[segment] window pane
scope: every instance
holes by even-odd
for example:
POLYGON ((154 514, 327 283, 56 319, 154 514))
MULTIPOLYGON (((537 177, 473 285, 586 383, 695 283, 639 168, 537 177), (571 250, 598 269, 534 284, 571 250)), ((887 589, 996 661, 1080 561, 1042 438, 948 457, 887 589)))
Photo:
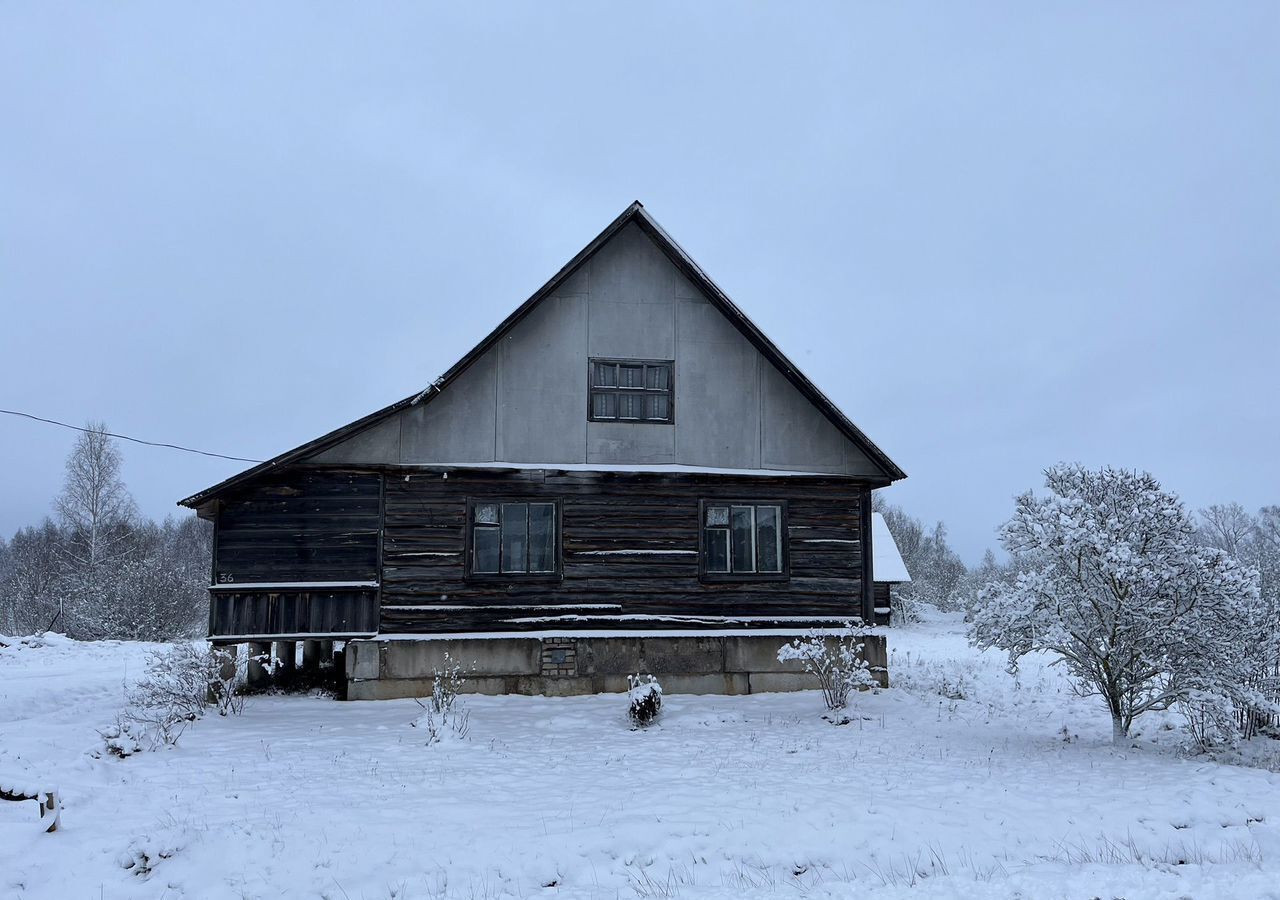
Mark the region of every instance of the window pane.
POLYGON ((646 418, 653 420, 665 420, 669 418, 669 397, 663 393, 659 395, 650 395, 645 397, 646 407, 646 418))
POLYGON ((729 559, 729 529, 713 528, 707 528, 704 538, 706 555, 706 571, 710 573, 726 573, 730 572, 729 559))
POLYGON ((476 573, 497 573, 499 569, 499 539, 500 531, 497 527, 485 526, 478 526, 473 529, 473 560, 472 571, 476 573))
POLYGON ((517 573, 527 571, 527 522, 528 504, 522 503, 502 503, 501 571, 505 573, 513 572, 517 573))
POLYGON ((644 367, 636 365, 621 365, 619 368, 619 387, 644 387, 643 376, 644 367))
POLYGON ((622 394, 617 396, 618 412, 618 418, 627 419, 638 419, 643 417, 644 396, 635 394, 622 394))
POLYGON ((771 506, 756 507, 757 561, 757 572, 781 572, 781 512, 779 507, 771 506))
POLYGON ((499 522, 497 504, 477 504, 474 508, 474 522, 477 524, 490 524, 497 525, 499 522))
POLYGON ((596 372, 595 385, 605 387, 617 386, 617 369, 615 364, 596 363, 594 367, 596 372))
POLYGON ((593 418, 610 419, 617 418, 618 414, 617 403, 617 395, 611 394, 598 393, 593 395, 593 418))
POLYGON ((744 506, 736 506, 731 509, 732 550, 732 572, 755 572, 755 555, 754 540, 755 536, 754 519, 754 507, 744 506))
POLYGON ((556 567, 555 550, 556 541, 555 505, 538 503, 529 505, 529 572, 554 572, 556 567))
POLYGON ((728 527, 729 523, 729 511, 728 507, 713 507, 707 507, 706 516, 706 526, 713 526, 728 527))
POLYGON ((646 388, 653 390, 667 390, 669 385, 669 368, 666 366, 649 366, 646 370, 646 388))

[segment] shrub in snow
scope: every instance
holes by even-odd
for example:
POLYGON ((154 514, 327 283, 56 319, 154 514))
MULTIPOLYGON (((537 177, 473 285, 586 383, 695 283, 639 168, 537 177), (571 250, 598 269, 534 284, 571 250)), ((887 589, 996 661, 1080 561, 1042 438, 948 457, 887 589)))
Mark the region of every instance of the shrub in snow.
POLYGON ((462 669, 446 652, 444 656, 444 668, 435 670, 432 693, 427 702, 414 700, 424 711, 410 723, 412 727, 421 728, 426 735, 427 746, 434 744, 451 735, 458 738, 465 738, 469 731, 469 712, 459 700, 459 693, 466 680, 462 669))
POLYGON ((812 631, 803 638, 796 638, 778 650, 777 657, 779 661, 798 660, 806 672, 814 676, 818 682, 828 709, 835 711, 845 709, 852 690, 877 687, 878 683, 873 676, 868 663, 863 657, 864 639, 872 631, 856 619, 837 635, 812 631))
POLYGON ((921 591, 915 588, 910 583, 900 585, 892 585, 889 592, 891 619, 893 624, 900 625, 917 623, 922 620, 921 603, 921 591))
POLYGON ((628 675, 628 716, 635 726, 642 728, 647 726, 655 720, 661 710, 662 687, 654 675, 638 673, 634 676, 628 675))
POLYGON ((1012 671, 1024 655, 1041 650, 1056 655, 1071 674, 1079 694, 1102 696, 1112 716, 1114 741, 1124 741, 1135 718, 1149 710, 1165 709, 1189 695, 1192 671, 1208 678, 1207 659, 1221 657, 1217 648, 1229 631, 1231 620, 1256 592, 1255 575, 1225 554, 1196 542, 1195 527, 1177 497, 1162 490, 1152 475, 1105 468, 1097 472, 1064 463, 1045 472, 1050 495, 1038 498, 1029 492, 1017 498, 1014 516, 1003 526, 1000 540, 1013 558, 1010 577, 987 584, 970 611, 970 638, 977 647, 1006 650, 1012 671))
POLYGON ((1280 736, 1280 507, 1265 507, 1254 517, 1237 504, 1222 504, 1200 510, 1198 538, 1206 546, 1216 548, 1258 571, 1258 590, 1241 599, 1229 618, 1206 625, 1212 638, 1195 647, 1187 676, 1188 694, 1177 706, 1187 720, 1188 730, 1202 750, 1229 747, 1260 735, 1280 736))
POLYGON ((1262 595, 1256 588, 1238 597, 1225 616, 1211 618, 1203 624, 1198 640, 1178 660, 1184 692, 1178 703, 1193 739, 1201 750, 1231 746, 1265 733, 1276 735, 1280 717, 1280 598, 1262 595))
MULTIPOLYGON (((99 731, 99 735, 103 739, 104 751, 108 754, 122 759, 142 751, 144 747, 144 736, 142 727, 134 724, 123 714, 118 714, 113 725, 99 731)), ((95 758, 100 754, 94 753, 95 758)))
POLYGON ((107 752, 120 757, 128 756, 144 747, 174 746, 188 726, 202 717, 211 707, 221 715, 237 715, 243 711, 244 699, 239 690, 240 682, 234 660, 224 651, 183 643, 150 655, 145 673, 128 695, 126 708, 113 727, 101 732, 107 752))

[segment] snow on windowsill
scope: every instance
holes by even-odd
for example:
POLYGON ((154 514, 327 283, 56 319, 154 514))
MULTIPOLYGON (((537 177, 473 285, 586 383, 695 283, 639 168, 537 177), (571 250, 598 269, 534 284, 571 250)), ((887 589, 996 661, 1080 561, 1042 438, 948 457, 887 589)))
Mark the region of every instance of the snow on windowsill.
POLYGON ((729 629, 568 629, 522 632, 470 632, 415 634, 382 634, 370 639, 377 641, 500 640, 505 639, 534 640, 589 638, 663 638, 682 637, 705 638, 738 637, 803 637, 813 633, 823 635, 838 636, 844 633, 843 628, 819 628, 815 629, 787 628, 755 629, 747 628, 729 629))

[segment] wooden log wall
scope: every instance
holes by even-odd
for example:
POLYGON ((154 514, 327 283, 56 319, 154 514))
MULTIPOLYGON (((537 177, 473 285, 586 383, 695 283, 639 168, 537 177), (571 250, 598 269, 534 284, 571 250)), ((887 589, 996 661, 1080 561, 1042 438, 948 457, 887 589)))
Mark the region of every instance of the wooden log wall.
POLYGON ((886 626, 890 624, 891 618, 891 584, 877 581, 874 585, 874 607, 875 613, 874 620, 876 625, 886 626))
POLYGON ((252 487, 221 501, 216 520, 214 575, 215 583, 376 581, 378 577, 378 552, 381 510, 381 475, 375 472, 294 468, 255 483, 252 487))
POLYGON ((857 482, 835 477, 737 477, 725 475, 486 470, 473 469, 444 472, 386 472, 380 631, 386 633, 486 630, 516 631, 573 628, 722 628, 729 624, 803 627, 809 620, 860 615, 861 603, 863 487, 857 482), (467 500, 497 498, 561 501, 563 577, 549 580, 469 580, 465 573, 467 500), (786 501, 790 574, 786 580, 707 583, 699 580, 699 500, 786 501))
POLYGON ((334 590, 253 590, 244 592, 219 590, 210 592, 209 637, 246 639, 277 636, 345 635, 350 636, 373 634, 378 630, 379 612, 376 589, 340 589, 334 590))

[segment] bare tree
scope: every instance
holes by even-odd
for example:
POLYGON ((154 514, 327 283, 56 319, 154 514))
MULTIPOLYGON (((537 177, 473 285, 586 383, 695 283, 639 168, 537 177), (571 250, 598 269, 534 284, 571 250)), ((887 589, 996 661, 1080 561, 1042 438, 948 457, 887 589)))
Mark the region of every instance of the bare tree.
POLYGON ((1212 505, 1199 511, 1199 533, 1202 541, 1206 544, 1238 557, 1242 546, 1254 533, 1255 523, 1253 518, 1238 502, 1212 505))
MULTIPOLYGON (((129 553, 137 513, 135 504, 121 477, 122 457, 103 422, 89 422, 77 441, 67 461, 64 488, 54 503, 67 535, 65 550, 67 588, 76 607, 76 628, 83 636, 98 637, 111 630, 109 622, 111 611, 120 608, 113 594, 113 576, 129 553)), ((56 621, 66 610, 60 608, 56 621)))
POLYGON ((62 492, 54 503, 63 524, 83 543, 87 561, 92 564, 106 557, 117 539, 116 533, 120 526, 129 524, 136 517, 136 506, 121 477, 122 456, 102 422, 88 422, 66 463, 66 478, 62 492))

